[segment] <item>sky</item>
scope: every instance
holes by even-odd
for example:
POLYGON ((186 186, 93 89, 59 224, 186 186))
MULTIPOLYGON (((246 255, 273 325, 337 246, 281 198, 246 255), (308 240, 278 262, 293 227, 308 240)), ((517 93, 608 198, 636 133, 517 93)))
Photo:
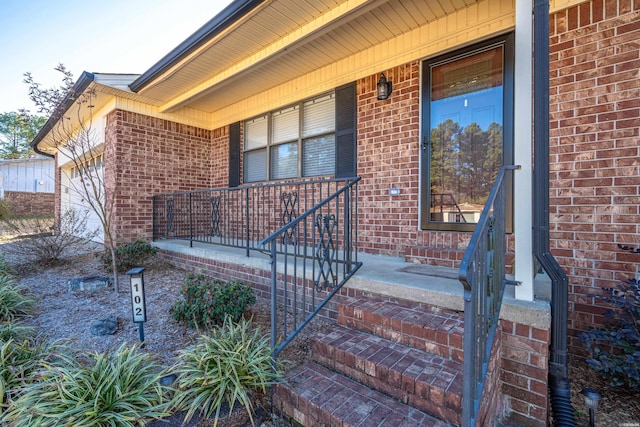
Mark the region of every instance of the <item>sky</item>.
POLYGON ((31 72, 35 80, 45 88, 61 85, 62 74, 53 69, 61 62, 73 73, 74 81, 85 71, 99 73, 143 73, 227 6, 231 0, 104 0, 99 2, 84 0, 0 0, 0 114, 24 108, 36 114, 36 108, 28 96, 28 87, 23 81, 25 72, 31 72))

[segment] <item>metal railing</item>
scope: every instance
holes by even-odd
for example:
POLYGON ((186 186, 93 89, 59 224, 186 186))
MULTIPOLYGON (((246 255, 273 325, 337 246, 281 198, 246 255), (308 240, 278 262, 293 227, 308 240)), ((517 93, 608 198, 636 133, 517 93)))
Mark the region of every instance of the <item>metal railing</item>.
MULTIPOLYGON (((354 179, 329 179, 292 182, 285 182, 262 184, 155 195, 153 199, 153 239, 173 239, 188 240, 192 247, 194 242, 209 243, 245 249, 247 257, 252 250, 264 251, 258 242, 297 218, 299 214, 309 210, 354 179)), ((288 243, 296 244, 301 235, 287 235, 288 243)), ((285 244, 284 237, 280 242, 279 252, 285 244)))
POLYGON ((357 232, 358 188, 359 177, 346 180, 346 184, 260 242, 259 246, 267 248, 271 258, 271 343, 274 360, 291 341, 327 303, 362 265, 358 260, 357 232))
POLYGON ((505 279, 506 225, 506 174, 521 166, 504 166, 500 170, 460 265, 459 278, 464 287, 463 392, 462 402, 463 406, 463 414, 462 427, 475 426, 482 398, 486 375, 506 284, 516 284, 505 279))

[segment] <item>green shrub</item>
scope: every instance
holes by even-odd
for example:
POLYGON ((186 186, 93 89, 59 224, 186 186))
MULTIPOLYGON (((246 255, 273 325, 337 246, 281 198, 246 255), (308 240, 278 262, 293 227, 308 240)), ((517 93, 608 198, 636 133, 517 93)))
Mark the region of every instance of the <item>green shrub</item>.
POLYGON ((29 315, 32 313, 34 305, 34 300, 27 296, 23 288, 15 284, 15 281, 12 276, 4 275, 0 275, 0 321, 10 321, 17 317, 29 315))
POLYGON ((630 280, 614 288, 608 289, 610 296, 600 297, 613 307, 605 313, 607 324, 602 328, 591 328, 579 335, 580 340, 584 342, 586 348, 590 355, 587 362, 593 369, 608 377, 612 386, 619 386, 626 385, 633 389, 640 389, 640 281, 630 280))
POLYGON ((253 425, 253 416, 252 393, 259 392, 266 393, 266 389, 280 378, 279 374, 273 370, 268 336, 263 336, 258 328, 251 330, 251 323, 244 319, 235 324, 228 317, 222 327, 213 329, 210 336, 201 335, 193 346, 180 351, 177 363, 171 371, 177 375, 177 390, 173 404, 179 410, 186 410, 185 423, 199 410, 208 418, 215 412, 214 427, 218 421, 221 405, 226 402, 232 412, 235 402, 246 408, 253 425))
POLYGON ((228 315, 232 321, 238 321, 244 314, 249 306, 255 303, 255 296, 251 287, 239 281, 224 282, 208 278, 201 274, 197 275, 189 274, 186 278, 181 291, 183 299, 174 305, 171 310, 174 319, 185 322, 191 327, 210 327, 222 324, 228 315))
POLYGON ((143 419, 167 417, 170 389, 160 384, 160 379, 163 374, 159 366, 151 360, 151 356, 138 350, 137 347, 128 348, 124 344, 112 353, 95 353, 85 365, 72 357, 66 357, 55 363, 41 363, 40 368, 4 415, 4 421, 13 427, 44 426, 140 426, 143 419))
MULTIPOLYGON (((152 247, 150 243, 139 239, 127 244, 121 245, 116 248, 116 262, 117 268, 120 273, 124 273, 134 267, 139 267, 150 257, 156 255, 157 249, 152 247)), ((100 258, 105 270, 111 270, 112 266, 112 256, 110 251, 106 249, 100 256, 100 258)))

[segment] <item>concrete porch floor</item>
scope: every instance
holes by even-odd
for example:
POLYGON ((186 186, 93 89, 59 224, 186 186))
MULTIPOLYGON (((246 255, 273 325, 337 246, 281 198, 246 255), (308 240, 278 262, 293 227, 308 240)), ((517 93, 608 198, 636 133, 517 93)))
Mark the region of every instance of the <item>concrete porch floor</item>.
MULTIPOLYGON (((363 265, 344 286, 350 288, 385 296, 419 302, 452 310, 463 311, 463 286, 457 279, 458 270, 405 262, 403 258, 362 253, 358 253, 358 259, 363 265)), ((247 258, 244 249, 194 242, 192 248, 187 240, 161 240, 152 242, 153 246, 161 250, 230 263, 261 270, 271 271, 270 259, 268 255, 253 250, 247 258)), ((537 299, 533 301, 522 301, 514 298, 514 286, 507 286, 500 315, 501 319, 545 329, 550 328, 550 306, 548 299, 550 284, 545 275, 536 279, 534 287, 537 299)))

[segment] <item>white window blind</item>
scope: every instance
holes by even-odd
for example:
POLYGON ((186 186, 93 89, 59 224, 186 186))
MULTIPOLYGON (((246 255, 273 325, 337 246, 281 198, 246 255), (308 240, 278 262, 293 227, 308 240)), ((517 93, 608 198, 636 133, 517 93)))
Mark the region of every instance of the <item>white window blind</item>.
POLYGON ((299 110, 298 106, 288 108, 278 111, 272 114, 272 144, 275 144, 297 140, 299 137, 299 110))
POLYGON ((302 138, 333 132, 335 131, 335 97, 333 93, 304 103, 303 120, 303 127, 302 138))
POLYGON ((297 177, 298 175, 297 167, 298 163, 298 143, 296 142, 278 145, 271 148, 271 158, 270 169, 271 179, 283 179, 297 177))
POLYGON ((266 146, 268 141, 268 115, 258 117, 247 121, 245 127, 245 150, 250 150, 266 146))
POLYGON ((266 148, 247 152, 245 153, 244 166, 244 182, 253 182, 266 180, 266 167, 267 163, 266 154, 266 148))
POLYGON ((332 175, 335 171, 335 134, 325 135, 325 136, 307 139, 303 141, 303 176, 307 177, 311 176, 326 175, 332 175))

